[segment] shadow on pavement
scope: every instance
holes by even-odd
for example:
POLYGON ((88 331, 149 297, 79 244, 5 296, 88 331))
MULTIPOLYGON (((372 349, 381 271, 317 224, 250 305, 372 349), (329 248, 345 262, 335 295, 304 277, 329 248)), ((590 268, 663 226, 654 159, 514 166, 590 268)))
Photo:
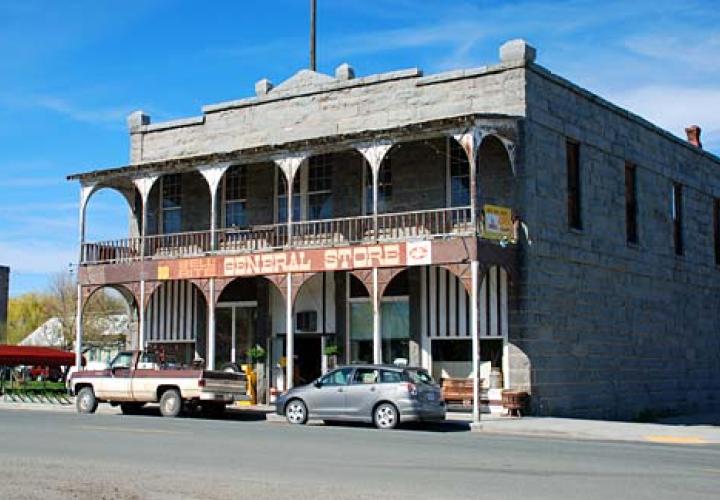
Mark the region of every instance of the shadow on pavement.
MULTIPOLYGON (((254 409, 241 409, 234 408, 226 410, 222 415, 212 415, 204 414, 199 408, 194 411, 184 411, 179 418, 203 419, 208 420, 245 421, 262 421, 267 420, 267 411, 254 409)), ((163 418, 159 411, 159 407, 154 405, 148 405, 130 414, 126 415, 119 413, 115 414, 118 416, 125 416, 163 418)))

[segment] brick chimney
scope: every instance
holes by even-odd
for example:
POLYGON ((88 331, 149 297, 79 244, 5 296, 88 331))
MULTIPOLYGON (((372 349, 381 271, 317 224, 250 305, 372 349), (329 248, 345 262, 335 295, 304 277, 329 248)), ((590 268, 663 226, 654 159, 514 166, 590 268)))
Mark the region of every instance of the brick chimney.
POLYGON ((702 146, 700 138, 701 134, 701 128, 697 125, 692 125, 684 129, 686 133, 688 142, 693 145, 701 149, 702 149, 702 146))

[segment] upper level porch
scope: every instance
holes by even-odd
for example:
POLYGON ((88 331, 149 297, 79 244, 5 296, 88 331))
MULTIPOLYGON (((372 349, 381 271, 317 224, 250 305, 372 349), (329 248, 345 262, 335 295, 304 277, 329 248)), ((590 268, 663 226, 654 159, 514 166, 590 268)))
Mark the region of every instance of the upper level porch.
POLYGON ((517 122, 511 118, 481 119, 471 116, 412 126, 363 137, 333 137, 261 151, 242 152, 139 165, 72 176, 81 181, 81 264, 100 264, 211 255, 227 255, 288 249, 336 247, 351 245, 475 236, 503 244, 516 242, 518 221, 515 146, 517 139, 517 122), (127 201, 130 211, 130 234, 108 241, 85 241, 85 218, 93 194, 102 189, 117 189, 127 201))

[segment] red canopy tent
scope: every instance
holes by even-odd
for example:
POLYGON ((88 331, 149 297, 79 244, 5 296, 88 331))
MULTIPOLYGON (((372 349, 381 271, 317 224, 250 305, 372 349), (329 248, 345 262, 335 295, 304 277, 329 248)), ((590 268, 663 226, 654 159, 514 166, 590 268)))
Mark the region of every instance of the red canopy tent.
MULTIPOLYGON (((47 347, 31 346, 4 345, 0 344, 0 366, 34 365, 55 367, 64 366, 71 366, 75 365, 75 353, 47 347)), ((81 364, 85 365, 84 357, 81 364)))

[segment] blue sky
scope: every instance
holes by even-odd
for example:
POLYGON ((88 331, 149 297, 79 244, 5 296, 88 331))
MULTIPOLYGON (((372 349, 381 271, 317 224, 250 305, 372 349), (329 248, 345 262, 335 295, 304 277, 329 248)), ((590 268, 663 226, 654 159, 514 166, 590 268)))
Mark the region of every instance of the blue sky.
MULTIPOLYGON (((68 173, 127 163, 128 141, 124 118, 134 109, 144 109, 155 122, 199 114, 201 105, 253 95, 254 82, 265 76, 277 84, 307 65, 308 0, 241 1, 101 0, 56 2, 0 0, 0 264, 12 266, 11 295, 46 287, 49 275, 65 270, 77 255, 78 185, 64 180, 68 173)), ((498 45, 511 38, 524 38, 538 48, 538 63, 682 136, 684 126, 694 122, 702 126, 705 148, 720 155, 720 0, 489 1, 415 0, 318 0, 318 70, 329 73, 340 63, 349 62, 360 75, 416 66, 429 73, 496 62, 498 45)), ((125 236, 124 201, 112 191, 102 191, 91 199, 88 216, 88 240, 125 236)))

